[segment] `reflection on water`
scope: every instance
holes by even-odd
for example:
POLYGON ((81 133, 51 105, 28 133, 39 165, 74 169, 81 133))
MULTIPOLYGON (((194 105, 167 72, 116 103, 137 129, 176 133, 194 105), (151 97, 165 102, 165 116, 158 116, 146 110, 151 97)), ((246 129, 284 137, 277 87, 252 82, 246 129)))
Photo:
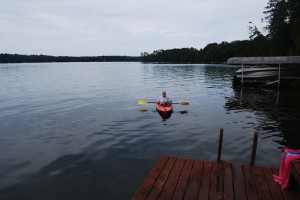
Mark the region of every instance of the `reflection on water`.
POLYGON ((158 110, 158 112, 161 117, 163 121, 165 121, 171 117, 173 111, 171 112, 159 112, 158 110))
POLYGON ((262 135, 261 139, 270 139, 279 144, 280 144, 279 148, 281 149, 286 146, 295 149, 300 149, 300 139, 299 135, 297 131, 300 127, 299 119, 300 113, 300 107, 299 103, 300 97, 298 90, 292 89, 288 90, 286 89, 281 91, 278 89, 274 90, 259 88, 246 88, 240 88, 234 89, 234 95, 226 98, 227 102, 226 102, 224 107, 228 110, 241 110, 243 111, 248 110, 255 113, 257 117, 257 122, 255 128, 262 135))
POLYGON ((140 175, 149 172, 149 165, 153 165, 154 162, 146 159, 142 160, 137 160, 118 158, 115 157, 116 154, 125 153, 120 151, 116 151, 109 152, 105 159, 100 160, 94 159, 99 155, 91 154, 77 154, 75 155, 69 154, 58 158, 32 175, 25 177, 27 179, 26 184, 20 184, 16 187, 7 188, 2 190, 0 195, 1 199, 63 199, 68 198, 77 200, 84 199, 108 199, 128 197, 132 196, 132 190, 127 190, 123 188, 127 185, 131 185, 142 181, 144 177, 140 175), (122 195, 112 195, 112 191, 122 191, 122 195), (112 176, 117 178, 112 178, 112 176))
POLYGON ((183 114, 187 114, 188 112, 188 110, 183 110, 181 111, 177 111, 178 113, 183 114))
POLYGON ((300 97, 297 90, 268 90, 249 88, 233 89, 231 79, 237 68, 220 65, 172 65, 129 63, 52 63, 50 64, 16 64, 0 65, 0 178, 0 199, 82 199, 130 199, 159 157, 163 155, 209 160, 216 160, 219 128, 224 128, 223 159, 246 163, 250 161, 252 137, 256 129, 259 133, 256 165, 279 167, 281 151, 284 147, 300 148, 299 133, 300 97), (160 96, 162 90, 166 90, 169 97, 175 102, 189 101, 189 106, 174 104, 172 116, 165 120, 157 112, 154 104, 142 105, 136 104, 139 99, 154 101, 160 96))

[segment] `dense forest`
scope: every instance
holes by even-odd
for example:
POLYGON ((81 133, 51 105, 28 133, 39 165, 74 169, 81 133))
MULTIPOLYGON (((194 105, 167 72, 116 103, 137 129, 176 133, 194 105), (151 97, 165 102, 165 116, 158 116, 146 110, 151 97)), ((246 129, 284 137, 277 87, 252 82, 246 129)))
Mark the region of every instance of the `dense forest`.
POLYGON ((228 58, 232 57, 247 56, 285 56, 300 55, 300 0, 269 0, 264 12, 265 16, 263 20, 267 24, 264 29, 268 33, 264 36, 252 22, 249 22, 249 40, 233 41, 234 42, 211 43, 202 49, 198 50, 195 48, 188 48, 164 50, 157 50, 150 54, 146 52, 141 53, 142 61, 145 62, 155 62, 178 63, 222 63, 226 62, 228 58))
POLYGON ((279 56, 300 55, 300 0, 269 0, 264 12, 265 16, 263 20, 268 25, 264 28, 267 33, 265 36, 253 23, 249 22, 249 39, 230 42, 212 43, 207 45, 199 50, 195 48, 187 48, 163 50, 157 50, 152 53, 145 52, 141 53, 141 56, 134 57, 124 56, 107 56, 85 57, 52 56, 38 55, 0 54, 0 63, 38 62, 103 62, 108 61, 112 62, 127 61, 157 62, 164 63, 222 63, 226 62, 228 58, 242 56, 279 56))

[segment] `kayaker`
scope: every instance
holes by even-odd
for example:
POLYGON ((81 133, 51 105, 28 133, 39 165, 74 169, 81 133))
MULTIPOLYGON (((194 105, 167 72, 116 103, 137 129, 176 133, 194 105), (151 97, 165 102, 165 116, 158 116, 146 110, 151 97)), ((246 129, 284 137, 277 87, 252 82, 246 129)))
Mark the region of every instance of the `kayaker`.
POLYGON ((169 99, 170 98, 166 96, 166 91, 163 91, 162 94, 162 96, 158 97, 157 102, 158 103, 161 105, 162 105, 166 106, 171 104, 173 102, 169 99))

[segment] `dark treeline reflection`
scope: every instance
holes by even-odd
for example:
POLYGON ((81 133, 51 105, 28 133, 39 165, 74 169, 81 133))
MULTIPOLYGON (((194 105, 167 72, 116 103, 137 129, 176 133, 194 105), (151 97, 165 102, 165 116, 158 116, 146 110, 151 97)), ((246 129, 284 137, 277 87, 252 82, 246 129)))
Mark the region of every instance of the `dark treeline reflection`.
POLYGON ((254 112, 258 117, 259 124, 256 128, 262 136, 262 140, 264 138, 272 137, 275 133, 277 137, 273 137, 273 141, 283 146, 287 146, 293 149, 300 149, 300 144, 299 142, 300 138, 299 134, 300 126, 299 118, 300 116, 300 107, 299 103, 300 99, 300 95, 297 89, 274 90, 255 88, 237 88, 232 91, 234 91, 234 95, 226 98, 225 109, 229 111, 232 110, 248 110, 254 112))

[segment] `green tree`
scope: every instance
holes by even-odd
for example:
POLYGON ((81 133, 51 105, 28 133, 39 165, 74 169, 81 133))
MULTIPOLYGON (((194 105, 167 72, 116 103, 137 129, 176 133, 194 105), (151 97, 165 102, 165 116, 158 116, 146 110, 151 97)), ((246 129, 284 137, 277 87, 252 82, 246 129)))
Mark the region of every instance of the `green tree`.
POLYGON ((287 55, 287 54, 289 50, 292 45, 291 33, 289 24, 290 16, 289 4, 288 1, 280 0, 269 0, 268 4, 266 7, 267 10, 264 13, 268 16, 264 17, 268 24, 265 28, 268 30, 268 36, 270 40, 270 44, 271 50, 272 55, 276 56, 283 55, 281 56, 287 55))
POLYGON ((291 36, 292 44, 290 48, 289 53, 292 55, 300 55, 300 1, 298 0, 290 0, 288 1, 289 17, 289 21, 291 33, 291 36))

